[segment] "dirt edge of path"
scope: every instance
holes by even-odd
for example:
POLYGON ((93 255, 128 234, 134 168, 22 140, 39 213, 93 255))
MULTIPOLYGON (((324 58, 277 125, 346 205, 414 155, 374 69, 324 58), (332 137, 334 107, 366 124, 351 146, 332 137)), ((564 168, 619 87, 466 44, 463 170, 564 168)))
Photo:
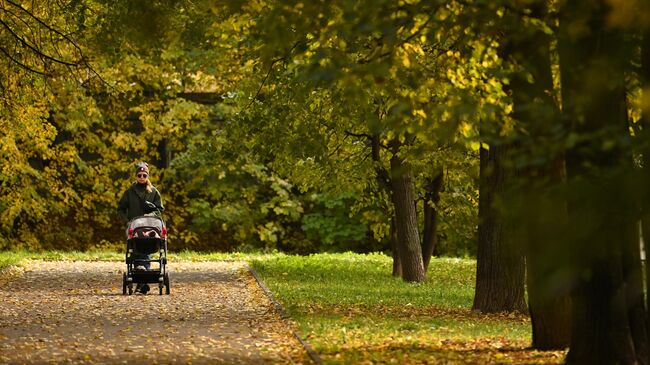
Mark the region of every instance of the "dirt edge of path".
MULTIPOLYGON (((286 312, 282 305, 275 299, 272 293, 265 284, 255 269, 252 268, 248 263, 244 261, 244 265, 246 268, 255 279, 257 283, 265 294, 273 304, 276 310, 284 322, 285 321, 289 326, 287 327, 292 328, 289 322, 289 317, 286 312)), ((308 342, 301 337, 297 331, 293 330, 292 331, 293 336, 299 341, 314 363, 318 365, 322 365, 324 364, 318 353, 314 350, 308 342)))
POLYGON ((3 284, 15 279, 20 276, 24 273, 24 267, 19 264, 14 264, 16 265, 10 265, 2 269, 0 269, 0 284, 3 284))

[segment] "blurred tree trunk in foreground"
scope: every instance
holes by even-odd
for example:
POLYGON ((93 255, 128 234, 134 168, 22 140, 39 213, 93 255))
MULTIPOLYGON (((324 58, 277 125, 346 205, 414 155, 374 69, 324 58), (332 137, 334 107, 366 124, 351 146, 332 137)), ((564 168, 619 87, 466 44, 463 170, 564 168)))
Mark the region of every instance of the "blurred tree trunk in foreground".
MULTIPOLYGON (((551 131, 559 124, 559 109, 554 100, 550 47, 551 37, 538 27, 527 27, 521 23, 520 32, 509 33, 503 47, 504 59, 522 68, 513 72, 510 85, 514 107, 513 116, 527 133, 528 140, 520 142, 523 148, 518 155, 525 156, 526 173, 521 175, 521 185, 516 191, 521 192, 521 202, 514 210, 522 222, 526 255, 528 302, 532 325, 532 347, 540 350, 563 349, 569 346, 571 309, 566 275, 568 263, 561 258, 566 257, 560 236, 566 229, 567 222, 566 199, 556 192, 565 180, 564 154, 556 147, 558 143, 551 131)), ((532 17, 547 22, 547 1, 539 0, 528 4, 532 17)), ((521 22, 517 15, 514 24, 521 22)))
POLYGON ((635 364, 646 360, 638 357, 646 352, 647 343, 646 337, 632 328, 629 310, 636 304, 630 301, 627 285, 635 285, 626 281, 624 264, 625 252, 625 241, 634 218, 635 205, 624 184, 631 171, 630 155, 625 152, 624 140, 629 137, 625 96, 625 82, 624 71, 629 61, 623 31, 607 23, 609 7, 606 1, 577 1, 564 3, 560 11, 560 23, 559 44, 563 110, 572 133, 577 137, 567 154, 567 173, 569 188, 569 239, 574 271, 575 286, 572 297, 572 331, 570 351, 567 356, 567 364, 635 364))
MULTIPOLYGON (((650 245, 650 118, 648 115, 650 109, 647 108, 642 111, 642 117, 639 123, 641 129, 639 134, 642 145, 642 177, 643 185, 641 203, 641 228, 644 245, 646 265, 645 274, 645 291, 647 294, 650 287, 650 271, 647 266, 648 254, 648 245, 650 245)), ((646 29, 642 31, 641 48, 641 66, 638 71, 643 94, 644 98, 648 98, 647 94, 650 93, 650 26, 645 25, 646 29)), ((646 320, 644 321, 647 335, 647 330, 650 329, 650 316, 646 307, 646 320)), ((650 351, 646 357, 646 364, 650 364, 650 351)))

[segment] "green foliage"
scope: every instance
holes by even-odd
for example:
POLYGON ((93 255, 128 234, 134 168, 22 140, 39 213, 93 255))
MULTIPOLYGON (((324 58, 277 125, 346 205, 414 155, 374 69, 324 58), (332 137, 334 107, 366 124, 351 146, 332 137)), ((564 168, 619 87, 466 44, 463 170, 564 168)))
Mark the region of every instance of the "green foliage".
POLYGON ((310 205, 307 211, 302 218, 302 229, 305 231, 307 239, 318 242, 322 242, 322 249, 329 251, 343 251, 352 249, 358 252, 365 251, 375 251, 383 247, 370 247, 363 245, 367 237, 368 231, 363 222, 360 214, 355 214, 350 210, 351 204, 354 200, 354 196, 329 196, 322 194, 313 194, 310 198, 310 205))
POLYGON ((255 148, 261 155, 268 156, 275 171, 288 176, 302 189, 315 188, 329 194, 339 194, 343 187, 356 196, 355 209, 362 213, 375 238, 386 241, 392 212, 391 202, 378 181, 377 169, 387 169, 390 156, 396 152, 412 164, 420 192, 427 177, 431 177, 440 165, 452 171, 452 181, 469 185, 454 187, 454 193, 444 196, 439 208, 442 215, 441 236, 444 244, 440 245, 444 254, 472 254, 473 232, 476 225, 476 194, 474 185, 476 158, 467 148, 475 148, 476 127, 472 124, 499 111, 504 94, 499 80, 489 75, 487 71, 497 64, 495 44, 484 45, 476 51, 473 43, 455 43, 465 36, 454 32, 456 25, 445 20, 455 4, 407 4, 402 7, 390 2, 375 3, 362 13, 357 12, 364 5, 342 1, 327 4, 315 3, 282 6, 269 4, 250 31, 261 39, 251 61, 261 60, 257 70, 267 73, 260 88, 250 96, 256 98, 243 117, 248 123, 257 123, 248 133, 265 141, 255 148), (381 150, 371 158, 370 141, 374 137, 378 142, 381 150), (291 34, 283 34, 280 29, 294 29, 291 34), (481 92, 489 96, 481 101, 481 92))
POLYGON ((446 159, 448 166, 445 173, 444 189, 441 193, 440 203, 436 204, 439 214, 439 239, 437 251, 443 256, 462 257, 476 257, 476 236, 478 224, 478 217, 477 213, 479 192, 476 183, 478 179, 478 157, 469 152, 464 155, 451 156, 446 159))
POLYGON ((172 245, 177 249, 216 250, 283 250, 303 253, 353 250, 361 252, 386 250, 391 208, 390 201, 377 182, 376 167, 386 167, 389 156, 387 144, 414 134, 415 141, 398 152, 412 159, 418 183, 433 173, 432 165, 446 167, 449 187, 439 205, 442 254, 471 254, 476 205, 472 178, 475 161, 468 157, 465 138, 472 133, 458 133, 462 115, 470 115, 477 104, 466 98, 467 90, 457 93, 461 70, 472 70, 456 52, 442 49, 454 44, 449 28, 426 18, 429 13, 449 6, 410 4, 400 13, 390 1, 375 5, 367 15, 357 13, 359 6, 339 1, 326 8, 316 3, 291 6, 262 2, 245 4, 197 2, 139 1, 117 4, 99 0, 72 2, 63 13, 43 8, 38 12, 63 29, 74 29, 79 49, 64 44, 50 45, 73 58, 80 49, 98 73, 87 73, 84 77, 40 79, 3 58, 7 77, 2 94, 11 96, 8 107, 0 110, 1 144, 0 248, 49 249, 87 249, 120 244, 123 238, 122 225, 115 213, 115 203, 132 179, 132 165, 143 159, 152 164, 152 181, 163 194, 172 245), (373 161, 366 136, 376 135, 383 146, 379 161, 373 161), (445 70, 456 69, 452 83, 445 70), (29 75, 28 87, 17 80, 29 75), (290 22, 297 32, 283 31, 290 22))

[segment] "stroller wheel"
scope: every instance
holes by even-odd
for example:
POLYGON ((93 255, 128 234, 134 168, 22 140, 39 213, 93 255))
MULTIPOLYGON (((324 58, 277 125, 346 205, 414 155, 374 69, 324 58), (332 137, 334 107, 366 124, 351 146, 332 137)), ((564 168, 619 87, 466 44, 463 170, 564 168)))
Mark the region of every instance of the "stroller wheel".
MULTIPOLYGON (((170 294, 170 284, 169 273, 165 273, 164 278, 164 284, 166 288, 165 294, 168 295, 170 294)), ((160 288, 162 294, 162 287, 161 289, 160 288)))
POLYGON ((163 295, 163 286, 161 283, 159 286, 159 295, 163 295))
POLYGON ((145 295, 149 292, 150 288, 148 284, 144 283, 144 284, 139 285, 139 288, 136 288, 136 293, 138 290, 141 294, 145 295))
POLYGON ((131 295, 133 294, 133 287, 131 283, 128 287, 128 294, 131 295))
POLYGON ((126 273, 124 273, 123 276, 123 293, 121 294, 126 295, 127 291, 127 280, 126 273))

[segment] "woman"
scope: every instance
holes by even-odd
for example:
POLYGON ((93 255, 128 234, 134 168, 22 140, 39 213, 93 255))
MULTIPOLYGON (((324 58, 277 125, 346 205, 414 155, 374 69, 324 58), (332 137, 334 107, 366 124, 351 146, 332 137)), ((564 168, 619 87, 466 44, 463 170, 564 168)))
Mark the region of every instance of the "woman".
MULTIPOLYGON (((141 162, 136 165, 136 180, 123 194, 118 204, 117 211, 122 220, 127 223, 134 218, 152 213, 159 217, 164 210, 161 196, 159 192, 151 183, 149 179, 149 170, 147 162, 141 162), (147 206, 147 202, 153 203, 156 209, 152 211, 147 206)), ((149 270, 151 256, 144 254, 139 254, 135 253, 133 256, 135 262, 138 263, 135 270, 149 270)), ((146 294, 149 289, 149 285, 145 284, 135 289, 146 294)))
POLYGON ((136 217, 144 215, 151 212, 147 209, 146 202, 151 202, 156 206, 157 210, 152 213, 160 215, 164 210, 160 193, 151 183, 149 179, 149 170, 147 162, 141 162, 136 165, 136 180, 124 193, 118 204, 117 212, 125 223, 136 217))

